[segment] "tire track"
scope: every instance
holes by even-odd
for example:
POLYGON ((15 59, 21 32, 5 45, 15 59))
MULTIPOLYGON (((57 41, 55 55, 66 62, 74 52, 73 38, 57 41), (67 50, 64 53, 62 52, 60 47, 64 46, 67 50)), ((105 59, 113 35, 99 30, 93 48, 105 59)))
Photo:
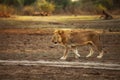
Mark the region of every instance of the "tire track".
POLYGON ((95 62, 75 62, 61 61, 47 61, 43 60, 35 61, 21 60, 22 61, 14 60, 0 60, 0 65, 12 65, 17 66, 15 65, 29 66, 36 66, 34 65, 41 66, 45 66, 60 67, 64 67, 79 68, 89 68, 98 69, 113 70, 120 70, 120 64, 105 63, 95 62))

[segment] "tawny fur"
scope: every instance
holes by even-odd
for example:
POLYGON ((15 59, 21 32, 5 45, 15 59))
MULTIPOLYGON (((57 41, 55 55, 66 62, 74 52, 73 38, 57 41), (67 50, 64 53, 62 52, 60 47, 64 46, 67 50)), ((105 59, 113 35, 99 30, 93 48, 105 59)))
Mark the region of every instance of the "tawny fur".
POLYGON ((60 58, 65 60, 67 57, 68 52, 69 50, 73 50, 74 54, 75 52, 75 57, 78 58, 81 56, 79 55, 77 50, 77 46, 86 45, 90 44, 91 45, 90 49, 90 53, 85 57, 90 57, 94 52, 93 48, 94 49, 96 49, 100 54, 96 57, 98 58, 102 58, 103 54, 103 52, 100 40, 99 36, 100 37, 99 33, 96 33, 98 32, 87 30, 89 31, 84 30, 80 31, 82 30, 56 30, 55 29, 54 34, 52 38, 52 42, 55 44, 59 44, 65 47, 65 50, 62 57, 60 58))

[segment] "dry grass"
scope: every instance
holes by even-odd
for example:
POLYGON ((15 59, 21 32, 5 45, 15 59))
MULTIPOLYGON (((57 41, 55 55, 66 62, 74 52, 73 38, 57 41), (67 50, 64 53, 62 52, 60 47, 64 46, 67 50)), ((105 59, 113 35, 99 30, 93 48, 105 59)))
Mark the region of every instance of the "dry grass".
POLYGON ((115 31, 120 31, 120 25, 119 27, 120 23, 119 16, 116 16, 116 19, 110 20, 101 20, 99 19, 99 15, 95 15, 97 16, 43 16, 45 17, 41 16, 17 16, 9 18, 0 18, 0 29, 7 29, 5 28, 9 29, 7 28, 12 29, 10 28, 14 29, 12 28, 17 29, 15 28, 20 29, 27 29, 25 28, 34 29, 50 28, 73 28, 88 29, 101 29, 115 31))
MULTIPOLYGON (((67 22, 71 21, 86 20, 92 20, 97 18, 97 16, 76 16, 78 17, 72 16, 43 16, 45 17, 41 16, 13 16, 15 17, 7 18, 0 18, 0 26, 1 26, 0 28, 49 28, 64 27, 69 27, 65 24, 69 24, 67 22)), ((73 25, 69 26, 70 27, 73 25)))
POLYGON ((40 34, 38 35, 42 34, 40 35, 44 34, 42 35, 52 34, 52 33, 54 29, 50 30, 52 29, 2 29, 1 28, 0 33, 4 33, 15 34, 40 34))

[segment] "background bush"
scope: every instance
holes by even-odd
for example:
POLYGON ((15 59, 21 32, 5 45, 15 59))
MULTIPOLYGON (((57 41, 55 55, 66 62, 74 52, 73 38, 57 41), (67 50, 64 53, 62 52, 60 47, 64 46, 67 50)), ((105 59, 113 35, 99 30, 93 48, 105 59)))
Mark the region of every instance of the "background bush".
POLYGON ((112 13, 119 14, 120 4, 120 0, 78 0, 74 1, 70 0, 0 0, 1 8, 0 12, 1 11, 4 12, 8 12, 15 13, 16 11, 16 14, 21 14, 30 15, 35 12, 46 12, 52 14, 52 13, 57 14, 72 14, 76 15, 83 14, 99 14, 100 12, 100 10, 105 9, 112 12, 112 13), (9 5, 9 10, 8 8, 9 5))

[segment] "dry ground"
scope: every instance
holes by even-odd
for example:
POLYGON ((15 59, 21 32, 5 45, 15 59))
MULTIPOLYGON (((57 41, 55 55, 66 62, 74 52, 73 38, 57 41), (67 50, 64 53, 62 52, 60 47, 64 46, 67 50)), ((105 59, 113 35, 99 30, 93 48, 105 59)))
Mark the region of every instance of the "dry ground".
POLYGON ((114 19, 110 20, 103 20, 99 19, 99 15, 94 16, 94 15, 85 16, 83 15, 81 16, 46 16, 48 17, 44 16, 45 17, 36 16, 32 17, 34 16, 17 16, 9 18, 0 18, 0 29, 6 29, 10 28, 8 29, 15 28, 13 29, 18 28, 16 29, 21 28, 30 28, 34 29, 37 28, 35 29, 48 28, 75 28, 90 29, 101 29, 113 31, 120 31, 120 16, 114 16, 114 19))
MULTIPOLYGON (((6 23, 6 19, 0 19, 0 46, 0 60, 36 60, 34 61, 40 60, 44 60, 55 61, 55 60, 59 61, 59 59, 62 55, 63 51, 64 48, 59 46, 51 46, 53 45, 51 41, 50 41, 54 27, 59 27, 59 28, 63 27, 68 28, 73 28, 92 29, 99 30, 103 29, 109 32, 106 33, 101 35, 100 38, 102 42, 104 49, 106 53, 104 55, 102 59, 98 59, 95 57, 99 54, 96 52, 92 57, 88 58, 85 58, 85 57, 89 51, 87 46, 79 47, 79 53, 81 54, 81 58, 79 59, 75 59, 71 51, 67 60, 67 61, 72 62, 72 61, 85 62, 91 61, 94 62, 111 63, 120 64, 120 31, 120 20, 100 20, 96 21, 92 20, 88 21, 70 21, 64 22, 64 20, 61 21, 57 20, 51 22, 47 21, 43 22, 39 21, 24 21, 18 20, 17 23, 13 20, 9 19, 6 23), (30 29, 21 29, 20 30, 21 26, 25 26, 21 28, 29 28, 30 25, 30 29), (37 29, 31 29, 35 27, 37 29), (42 25, 44 28, 41 28, 42 25), (22 24, 23 22, 23 25, 19 25, 22 24)), ((36 66, 10 65, 6 66, 0 64, 0 80, 69 80, 119 80, 120 78, 120 71, 118 70, 106 70, 79 68, 50 67, 37 65, 36 66)), ((38 17, 37 20, 42 18, 38 17)), ((71 19, 72 18, 68 19, 71 20, 71 19)))
POLYGON ((108 70, 91 69, 77 68, 67 68, 53 67, 37 66, 14 66, 10 65, 12 66, 0 66, 0 80, 119 80, 120 78, 120 71, 108 70))
MULTIPOLYGON (((8 29, 10 30, 5 29, 0 31, 0 59, 3 60, 37 60, 44 60, 55 61, 55 60, 59 61, 59 59, 62 55, 63 51, 63 47, 57 46, 51 46, 53 45, 50 40, 52 35, 52 29, 42 29, 38 30, 34 29, 8 29)), ((34 65, 29 66, 17 65, 0 65, 0 79, 3 80, 68 80, 66 79, 73 80, 119 80, 120 78, 120 71, 118 70, 104 70, 94 69, 78 68, 74 68, 54 67, 49 67, 41 65, 34 65)), ((105 34, 102 34, 100 40, 101 38, 102 44, 103 42, 104 49, 106 52, 103 58, 101 59, 97 59, 96 56, 98 55, 96 51, 96 54, 89 58, 85 58, 85 57, 89 51, 87 46, 80 47, 79 49, 79 53, 80 53, 82 57, 79 59, 75 59, 73 54, 71 52, 70 54, 67 60, 67 61, 71 61, 86 62, 90 61, 95 62, 109 63, 113 63, 120 64, 120 54, 119 56, 120 48, 120 36, 119 32, 109 32, 105 34)))
MULTIPOLYGON (((53 29, 39 29, 41 30, 35 29, 7 29, 5 30, 1 30, 0 33, 0 50, 1 54, 0 55, 0 59, 2 59, 7 60, 5 59, 14 60, 36 60, 45 59, 52 60, 59 59, 63 52, 63 50, 64 48, 60 46, 53 46, 53 43, 50 41, 52 36, 53 29)), ((120 59, 119 57, 120 57, 119 53, 120 51, 120 33, 118 32, 107 32, 103 34, 101 34, 100 38, 102 42, 104 48, 105 54, 103 58, 104 59, 96 59, 97 54, 98 55, 97 51, 91 58, 87 58, 87 60, 85 57, 89 51, 88 47, 87 46, 79 47, 79 53, 80 53, 82 57, 81 57, 80 61, 85 60, 99 61, 106 62, 112 62, 119 63, 120 59)), ((68 60, 74 59, 74 56, 71 51, 71 55, 70 53, 68 60)))

